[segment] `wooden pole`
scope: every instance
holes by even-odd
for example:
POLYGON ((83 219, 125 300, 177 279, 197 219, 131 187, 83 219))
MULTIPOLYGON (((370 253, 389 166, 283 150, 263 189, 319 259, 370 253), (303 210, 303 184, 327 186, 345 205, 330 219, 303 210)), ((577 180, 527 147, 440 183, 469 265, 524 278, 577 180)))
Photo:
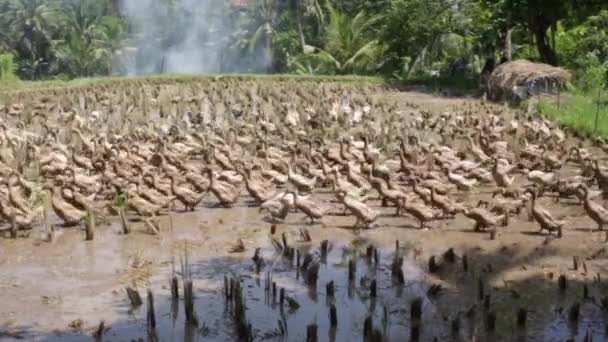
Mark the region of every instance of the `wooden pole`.
POLYGON ((598 123, 600 110, 601 104, 600 105, 601 93, 601 88, 602 87, 598 88, 598 94, 597 98, 596 111, 594 127, 594 133, 596 133, 598 128, 598 123))
POLYGON ((87 208, 87 215, 85 223, 85 240, 87 241, 91 241, 94 239, 95 223, 95 219, 94 214, 91 208, 87 208))

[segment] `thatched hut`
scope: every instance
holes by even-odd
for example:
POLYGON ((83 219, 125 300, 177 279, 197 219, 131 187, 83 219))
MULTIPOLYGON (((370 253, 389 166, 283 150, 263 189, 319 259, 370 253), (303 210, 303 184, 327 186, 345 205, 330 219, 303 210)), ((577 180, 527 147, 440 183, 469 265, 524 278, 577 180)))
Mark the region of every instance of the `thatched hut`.
POLYGON ((504 100, 522 100, 541 93, 556 93, 565 87, 571 78, 571 74, 567 70, 549 65, 545 64, 531 62, 526 60, 518 60, 502 64, 495 68, 487 81, 486 88, 488 96, 491 100, 497 101, 504 100))

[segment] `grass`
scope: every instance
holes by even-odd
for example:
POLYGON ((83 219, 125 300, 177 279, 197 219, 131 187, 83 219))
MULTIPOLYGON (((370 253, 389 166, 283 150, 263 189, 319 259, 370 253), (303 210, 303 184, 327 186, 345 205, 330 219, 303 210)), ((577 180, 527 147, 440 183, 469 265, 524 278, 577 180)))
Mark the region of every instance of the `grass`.
POLYGON ((598 113, 598 100, 597 93, 594 95, 577 92, 570 93, 563 96, 560 106, 555 99, 542 98, 539 104, 539 108, 542 114, 551 119, 565 126, 572 128, 583 135, 588 136, 600 135, 598 136, 608 137, 608 92, 604 91, 600 100, 600 109, 598 113), (596 113, 597 115, 597 128, 596 125, 596 113))
POLYGON ((275 75, 255 74, 215 74, 195 75, 173 74, 164 74, 160 75, 127 77, 111 77, 83 78, 66 81, 60 80, 38 81, 0 81, 0 93, 7 93, 32 90, 46 90, 60 88, 75 88, 93 85, 101 85, 118 82, 129 82, 146 81, 168 83, 192 82, 220 78, 228 78, 238 80, 249 80, 288 81, 292 80, 297 81, 324 82, 350 82, 384 84, 384 80, 380 77, 358 76, 320 76, 298 75, 279 74, 275 75))
POLYGON ((17 79, 15 75, 15 65, 13 60, 13 56, 9 54, 0 53, 0 83, 5 82, 11 82, 17 79))
POLYGON ((0 95, 7 95, 12 93, 83 87, 92 86, 101 86, 118 83, 147 82, 174 83, 186 83, 219 78, 225 78, 237 80, 282 81, 334 82, 372 84, 385 85, 406 90, 415 87, 421 87, 440 96, 446 89, 451 96, 469 96, 478 92, 478 79, 474 77, 418 77, 402 81, 380 77, 351 75, 345 76, 319 75, 273 74, 203 74, 199 75, 185 74, 163 74, 158 75, 127 77, 123 76, 82 78, 67 80, 21 81, 17 79, 9 80, 0 80, 0 95))

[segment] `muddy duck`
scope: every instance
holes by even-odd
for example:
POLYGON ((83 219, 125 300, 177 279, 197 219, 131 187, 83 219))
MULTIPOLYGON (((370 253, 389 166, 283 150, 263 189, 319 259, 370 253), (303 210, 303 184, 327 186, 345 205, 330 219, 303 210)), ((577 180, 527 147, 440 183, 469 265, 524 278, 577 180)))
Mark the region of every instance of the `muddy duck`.
POLYGON ((508 213, 505 213, 501 216, 495 216, 487 210, 482 208, 477 207, 475 208, 468 208, 462 211, 463 215, 470 219, 475 220, 475 226, 474 230, 477 231, 483 230, 487 228, 493 228, 499 225, 505 226, 508 225, 508 213))
POLYGON ((537 199, 537 192, 533 189, 527 189, 526 192, 530 194, 531 198, 531 211, 533 219, 540 225, 540 233, 546 230, 550 233, 555 231, 560 238, 562 234, 562 229, 566 222, 557 220, 545 209, 537 205, 536 201, 537 199))
MULTIPOLYGON (((348 181, 359 188, 370 189, 370 185, 363 175, 357 172, 351 163, 347 163, 345 166, 348 181)), ((371 170, 368 171, 371 172, 371 170)))
POLYGON ((261 164, 257 163, 255 163, 254 167, 256 167, 260 170, 260 174, 266 179, 270 180, 273 184, 278 185, 283 185, 287 183, 288 181, 288 176, 282 173, 275 170, 269 169, 264 168, 261 164))
POLYGON ((264 184, 261 180, 252 178, 252 170, 249 168, 245 168, 244 171, 241 171, 243 176, 245 180, 245 187, 247 191, 250 195, 257 203, 259 205, 265 202, 273 197, 276 193, 269 184, 264 184))
POLYGON ((321 220, 325 214, 329 209, 327 208, 323 208, 313 201, 307 198, 303 197, 292 191, 287 193, 292 195, 294 199, 294 204, 296 208, 304 213, 310 219, 310 223, 314 224, 315 220, 321 220))
POLYGON ((241 187, 244 181, 244 177, 238 172, 235 170, 223 170, 217 173, 216 179, 220 181, 228 183, 237 188, 241 187))
POLYGON ((579 204, 583 204, 585 196, 581 196, 582 194, 581 190, 581 186, 585 186, 592 183, 593 179, 589 179, 581 176, 575 176, 556 181, 553 185, 548 188, 549 191, 555 192, 554 202, 558 203, 561 199, 578 198, 579 204))
POLYGON ((430 178, 432 179, 427 179, 423 180, 420 182, 420 186, 430 189, 434 189, 437 194, 444 195, 448 195, 454 188, 455 187, 451 184, 445 184, 442 180, 434 179, 430 178))
POLYGON ((489 158, 485 153, 475 142, 472 137, 471 138, 470 136, 466 138, 469 140, 469 149, 475 158, 476 161, 482 162, 482 163, 487 161, 490 160, 490 156, 489 158))
POLYGON ((156 173, 146 173, 143 178, 144 182, 150 187, 160 192, 167 197, 172 195, 171 185, 170 181, 166 182, 156 173))
POLYGON ((427 188, 420 185, 416 176, 409 178, 414 192, 426 205, 430 205, 431 203, 431 190, 427 188))
POLYGON ((5 217, 7 221, 15 225, 16 230, 28 230, 32 229, 37 222, 43 215, 43 207, 41 206, 27 213, 24 213, 14 207, 10 207, 8 203, 0 200, 0 214, 5 217))
POLYGON ((545 172, 538 170, 533 170, 528 173, 527 178, 531 183, 538 185, 540 189, 539 196, 542 196, 545 188, 553 185, 557 181, 557 177, 555 173, 551 172, 545 172))
POLYGON ((153 203, 144 198, 138 194, 137 188, 137 184, 133 183, 130 183, 127 190, 128 198, 127 202, 130 209, 134 210, 138 215, 145 219, 147 218, 151 218, 159 214, 163 208, 163 206, 153 203))
POLYGON ((51 185, 49 184, 44 187, 51 192, 50 198, 52 207, 57 216, 63 220, 64 226, 69 227, 77 225, 86 217, 87 211, 78 208, 72 205, 63 198, 63 192, 61 186, 57 184, 51 185))
POLYGON ((45 157, 39 160, 40 169, 41 173, 46 175, 49 174, 51 175, 63 172, 68 166, 69 161, 66 155, 64 154, 62 149, 58 147, 53 147, 52 151, 45 157))
POLYGON ((344 179, 336 166, 332 171, 333 177, 330 177, 330 181, 335 191, 343 191, 348 194, 354 197, 358 197, 363 196, 367 193, 368 189, 358 187, 344 179))
POLYGON ((380 151, 377 149, 371 146, 369 142, 369 138, 364 136, 363 140, 364 144, 363 151, 364 157, 366 162, 371 164, 375 160, 379 158, 380 156, 380 151))
POLYGON ((62 195, 65 200, 75 207, 79 209, 84 210, 92 209, 94 206, 95 193, 87 197, 83 195, 68 184, 63 186, 61 190, 62 190, 62 195))
POLYGON ((259 208, 259 212, 267 211, 271 216, 272 220, 275 222, 280 221, 284 221, 289 213, 289 212, 294 206, 294 199, 293 195, 285 192, 281 192, 276 195, 272 198, 264 202, 259 208))
POLYGON ((417 203, 406 202, 403 207, 404 211, 418 220, 420 225, 420 229, 424 229, 426 223, 436 219, 437 215, 433 211, 433 210, 423 204, 417 203))
POLYGON ((591 160, 591 155, 589 151, 581 146, 577 146, 575 147, 571 147, 568 156, 567 161, 571 161, 575 163, 582 164, 586 162, 591 160))
POLYGON ((431 188, 430 202, 432 206, 439 209, 443 211, 445 217, 452 217, 464 209, 460 204, 454 202, 447 196, 443 196, 437 193, 435 189, 431 188))
POLYGON ((79 173, 75 172, 74 168, 68 168, 63 172, 66 177, 67 181, 73 184, 84 191, 88 193, 98 193, 101 189, 101 184, 100 180, 102 175, 89 176, 79 173))
POLYGON ((378 212, 377 212, 358 199, 354 198, 343 191, 337 191, 336 195, 348 211, 356 217, 356 221, 354 227, 359 228, 357 227, 369 228, 376 220, 379 216, 378 212))
POLYGON ((288 182, 297 188, 299 191, 307 193, 312 192, 314 189, 317 180, 316 176, 311 179, 308 179, 305 177, 294 172, 293 171, 290 165, 288 165, 288 182))
POLYGON ((604 195, 605 198, 608 197, 608 172, 605 171, 600 168, 598 160, 597 159, 593 161, 594 169, 594 175, 597 182, 604 195))
POLYGON ((210 180, 197 172, 190 171, 186 173, 185 178, 194 188, 196 191, 200 192, 204 192, 208 191, 210 182, 208 181, 210 180))
POLYGON ((376 159, 375 159, 372 164, 372 176, 387 180, 391 178, 391 174, 394 173, 384 164, 380 164, 380 162, 376 159))
POLYGON ((386 202, 390 202, 394 204, 396 208, 395 216, 399 216, 401 211, 403 204, 408 198, 406 194, 399 190, 393 189, 389 189, 387 183, 382 179, 373 176, 370 171, 369 179, 371 184, 381 197, 383 206, 386 206, 386 202))
POLYGON ((76 153, 74 148, 70 148, 71 156, 71 162, 79 168, 86 170, 91 170, 93 167, 92 160, 84 156, 79 155, 76 153))
POLYGON ((176 198, 175 196, 165 196, 161 193, 153 188, 146 186, 140 179, 136 184, 136 193, 153 204, 160 206, 163 208, 167 208, 171 206, 176 198))
POLYGON ((603 230, 604 224, 608 224, 608 210, 601 205, 593 201, 592 201, 589 190, 585 185, 582 184, 578 186, 582 193, 581 195, 584 200, 584 207, 585 211, 590 218, 598 225, 598 230, 603 230))
POLYGON ((504 188, 508 188, 512 185, 514 181, 514 177, 509 177, 509 176, 505 167, 501 167, 500 160, 496 158, 494 160, 494 164, 492 170, 492 176, 498 187, 504 188))
POLYGON ((208 168, 206 171, 209 181, 209 189, 219 201, 219 204, 226 207, 230 207, 237 202, 240 195, 239 189, 230 183, 221 181, 216 179, 212 169, 208 168))
POLYGON ((469 191, 478 184, 477 180, 473 179, 469 179, 459 174, 451 172, 449 168, 445 167, 444 166, 443 170, 449 181, 456 186, 459 190, 464 191, 469 191))
POLYGON ((182 203, 186 211, 194 211, 195 207, 199 204, 205 195, 205 193, 197 193, 190 189, 186 187, 179 185, 179 179, 177 174, 171 174, 171 190, 176 199, 182 203))
POLYGON ((349 142, 346 141, 346 139, 341 139, 339 142, 339 148, 340 146, 339 152, 340 160, 343 161, 348 162, 352 161, 363 160, 364 159, 362 154, 359 153, 361 152, 357 150, 355 151, 360 152, 356 155, 351 154, 349 150, 350 150, 350 146, 349 142), (359 158, 356 157, 358 156, 359 158))
POLYGON ((485 184, 489 184, 494 182, 494 180, 491 172, 482 167, 478 167, 471 170, 466 174, 466 178, 479 181, 479 183, 485 184))
POLYGON ((10 203, 22 213, 30 213, 31 209, 28 203, 28 201, 24 196, 24 192, 21 187, 18 173, 14 173, 9 176, 8 183, 8 190, 10 203))
POLYGON ((79 139, 81 142, 83 147, 86 152, 92 154, 96 151, 94 143, 89 139, 88 138, 87 139, 79 128, 73 127, 72 129, 71 127, 71 132, 76 134, 76 135, 79 139))

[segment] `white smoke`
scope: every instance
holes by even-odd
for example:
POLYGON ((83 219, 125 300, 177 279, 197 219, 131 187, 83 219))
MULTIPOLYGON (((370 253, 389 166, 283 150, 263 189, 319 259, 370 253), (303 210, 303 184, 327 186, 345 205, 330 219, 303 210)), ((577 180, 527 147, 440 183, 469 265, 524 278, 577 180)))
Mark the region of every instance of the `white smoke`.
POLYGON ((131 26, 130 45, 137 49, 131 49, 131 57, 124 69, 127 74, 186 73, 213 73, 243 71, 248 71, 234 48, 235 35, 238 31, 238 21, 240 13, 233 9, 227 7, 229 2, 225 0, 122 0, 121 10, 131 26))

